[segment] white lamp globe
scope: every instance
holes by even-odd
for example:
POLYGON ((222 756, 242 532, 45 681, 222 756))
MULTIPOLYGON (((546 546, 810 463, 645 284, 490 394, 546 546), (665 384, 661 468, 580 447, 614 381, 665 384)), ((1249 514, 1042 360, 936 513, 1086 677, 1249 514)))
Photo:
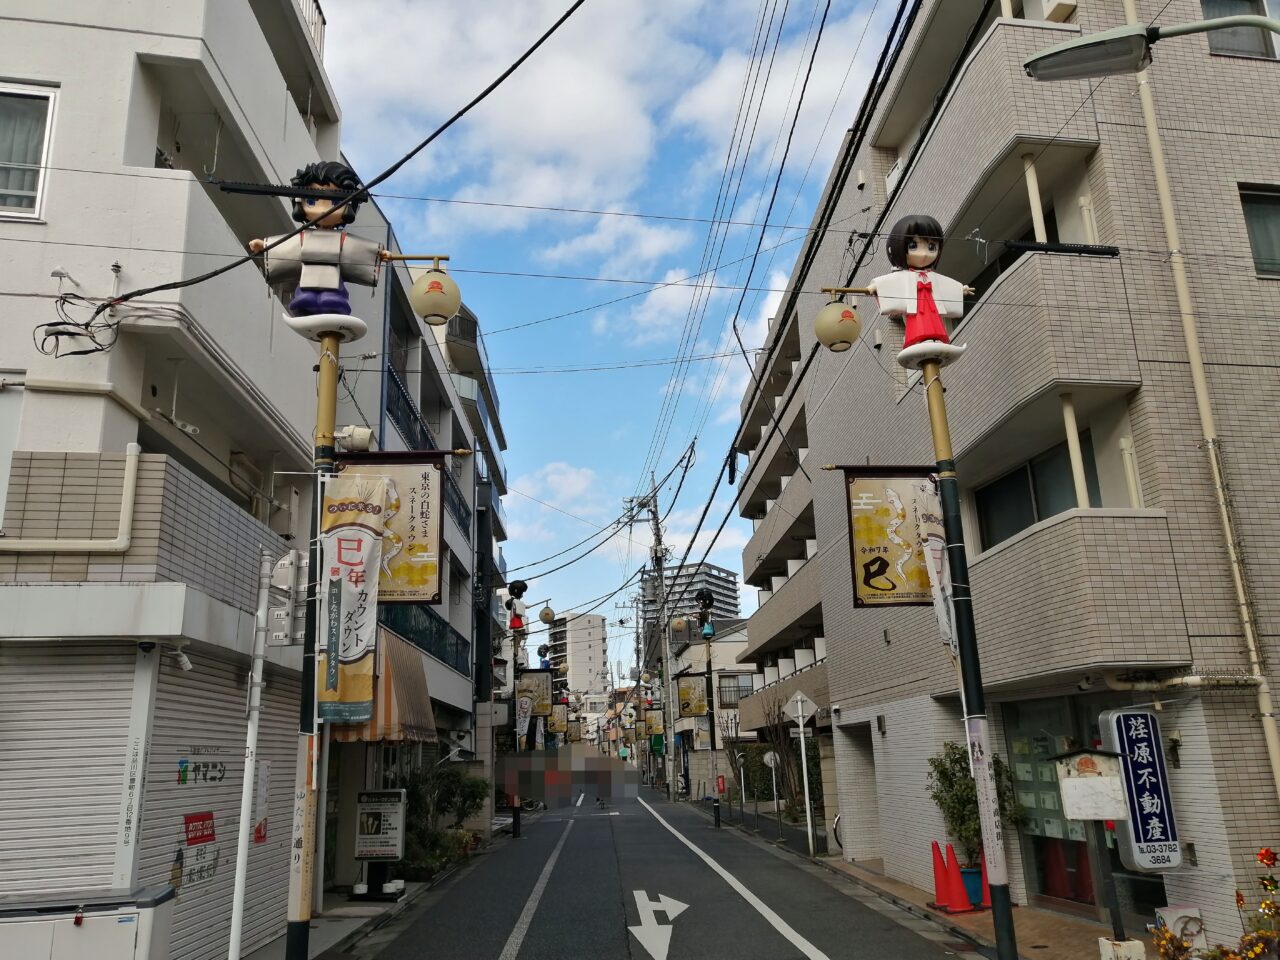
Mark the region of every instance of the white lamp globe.
POLYGON ((415 313, 430 325, 437 326, 446 324, 459 310, 461 303, 460 291, 456 283, 443 269, 432 268, 422 272, 415 281, 409 294, 410 304, 415 313))
POLYGON ((814 332, 818 341, 833 352, 843 352, 851 348, 858 339, 861 329, 861 322, 855 309, 850 305, 838 300, 833 300, 819 310, 814 321, 814 332))
POLYGON ((539 620, 545 624, 551 624, 555 619, 554 611, 548 606, 543 607, 539 614, 539 620))
POLYGON ((683 617, 677 617, 672 620, 671 626, 673 630, 678 633, 684 632, 687 628, 687 620, 683 617))

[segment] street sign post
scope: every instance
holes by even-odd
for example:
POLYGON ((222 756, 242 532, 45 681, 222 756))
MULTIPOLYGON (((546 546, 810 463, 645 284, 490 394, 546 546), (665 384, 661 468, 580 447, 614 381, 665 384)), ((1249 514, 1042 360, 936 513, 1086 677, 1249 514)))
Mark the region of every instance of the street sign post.
POLYGON ((815 856, 815 841, 814 837, 807 762, 807 752, 804 728, 808 720, 816 711, 816 704, 801 691, 797 691, 783 709, 789 717, 796 721, 799 729, 806 823, 806 834, 810 858, 815 856))
POLYGON ((1115 709, 1101 712, 1100 722, 1105 748, 1119 754, 1129 819, 1116 821, 1116 834, 1122 862, 1131 869, 1148 872, 1164 872, 1180 866, 1181 854, 1158 721, 1154 712, 1138 709, 1115 709))
POLYGON ((763 761, 769 768, 771 773, 773 796, 773 810, 778 829, 778 839, 783 840, 781 813, 778 802, 777 785, 777 773, 776 768, 778 761, 778 755, 772 751, 768 751, 764 754, 763 761))

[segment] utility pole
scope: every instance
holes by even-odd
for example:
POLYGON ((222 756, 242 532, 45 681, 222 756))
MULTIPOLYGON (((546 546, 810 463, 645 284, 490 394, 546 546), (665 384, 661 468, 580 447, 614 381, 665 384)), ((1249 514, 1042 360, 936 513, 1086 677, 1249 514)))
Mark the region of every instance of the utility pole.
POLYGON ((674 801, 674 770, 672 752, 672 726, 673 722, 672 695, 674 685, 670 652, 670 637, 664 569, 666 554, 658 505, 658 493, 655 476, 651 473, 651 492, 647 499, 653 535, 653 569, 658 591, 658 615, 656 626, 661 631, 662 649, 662 689, 664 732, 664 769, 666 776, 666 791, 668 801, 674 801))

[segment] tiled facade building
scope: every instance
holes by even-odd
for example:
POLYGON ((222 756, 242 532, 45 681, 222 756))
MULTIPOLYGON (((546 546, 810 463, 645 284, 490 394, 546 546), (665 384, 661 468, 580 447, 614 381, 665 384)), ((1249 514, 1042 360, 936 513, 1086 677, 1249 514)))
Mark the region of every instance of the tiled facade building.
MULTIPOLYGON (((833 355, 816 345, 811 325, 826 286, 860 286, 889 271, 884 234, 904 214, 931 214, 947 235, 939 270, 977 289, 952 337, 969 351, 944 373, 962 496, 978 637, 995 748, 1012 766, 1027 821, 1006 833, 1013 899, 1037 907, 1102 916, 1098 862, 1112 859, 1125 912, 1144 923, 1164 903, 1198 906, 1214 943, 1240 929, 1233 891, 1256 889, 1253 853, 1280 833, 1280 809, 1249 673, 1240 615, 1193 386, 1135 76, 1036 84, 1021 63, 1039 49, 1124 22, 1119 2, 925 0, 911 6, 827 184, 830 218, 818 217, 756 371, 764 390, 744 398, 738 449, 751 457, 740 507, 756 528, 743 554, 744 580, 761 591, 745 657, 761 662, 767 685, 741 707, 787 684, 821 686, 831 728, 846 858, 881 862, 888 876, 930 888, 929 841, 946 835, 927 788, 928 758, 963 733, 955 670, 929 608, 854 609, 842 474, 821 464, 930 464, 933 454, 920 377, 895 364, 904 329, 859 297, 864 333, 852 351, 833 355), (1185 859, 1168 874, 1134 874, 1056 810, 1046 758, 1068 747, 1094 745, 1103 708, 1158 703, 1185 859), (1118 256, 1074 256, 1009 246, 1005 240, 1114 246, 1118 256), (1065 437, 1073 413, 1082 452, 1074 466, 1065 437), (1160 686, 1184 675, 1205 678, 1198 687, 1160 686)), ((1280 452, 1274 421, 1280 294, 1280 159, 1270 145, 1280 118, 1275 97, 1280 69, 1272 39, 1254 30, 1162 41, 1150 75, 1229 489, 1266 675, 1274 681, 1280 631, 1275 468, 1280 452)), ((1265 12, 1265 3, 1138 0, 1138 18, 1172 24, 1228 12, 1265 12)))

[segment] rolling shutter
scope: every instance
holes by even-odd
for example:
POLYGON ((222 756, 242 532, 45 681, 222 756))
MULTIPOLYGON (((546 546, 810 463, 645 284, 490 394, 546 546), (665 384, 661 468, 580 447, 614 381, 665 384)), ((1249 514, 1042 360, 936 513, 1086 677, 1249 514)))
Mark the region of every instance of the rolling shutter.
POLYGON ((122 774, 129 726, 136 646, 116 643, 82 644, 0 642, 0 733, 5 743, 0 753, 0 896, 111 887, 122 774))
MULTIPOLYGON (((188 652, 195 669, 183 673, 166 658, 159 678, 144 814, 140 876, 143 882, 173 882, 179 889, 171 936, 172 956, 190 960, 225 958, 231 913, 246 728, 247 659, 230 661, 188 652)), ((242 945, 246 954, 284 932, 286 922, 292 797, 297 746, 299 679, 269 666, 264 677, 263 710, 258 739, 259 776, 270 763, 266 841, 260 843, 251 838, 242 945)))

